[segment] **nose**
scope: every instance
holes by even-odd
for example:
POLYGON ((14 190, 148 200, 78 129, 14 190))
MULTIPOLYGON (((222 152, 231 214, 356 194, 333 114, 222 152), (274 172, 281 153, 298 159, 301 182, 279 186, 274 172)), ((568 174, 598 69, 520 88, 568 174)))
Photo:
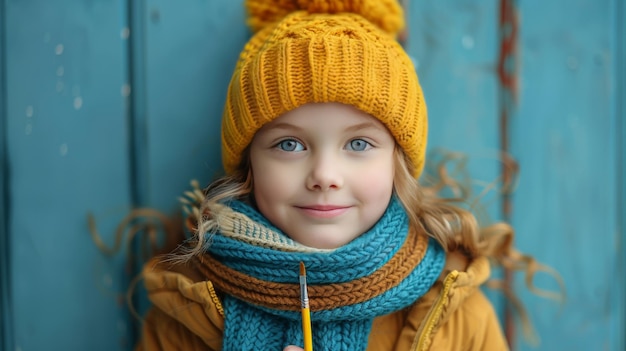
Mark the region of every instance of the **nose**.
POLYGON ((342 172, 341 162, 335 156, 330 153, 323 153, 311 158, 311 163, 309 173, 306 182, 307 189, 314 191, 326 191, 334 189, 338 189, 343 186, 344 178, 342 172))

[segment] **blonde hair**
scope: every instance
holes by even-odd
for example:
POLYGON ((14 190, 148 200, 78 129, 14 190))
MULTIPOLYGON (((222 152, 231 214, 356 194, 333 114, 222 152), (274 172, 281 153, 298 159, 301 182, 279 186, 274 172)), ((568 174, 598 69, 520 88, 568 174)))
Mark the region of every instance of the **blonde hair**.
POLYGON ((412 168, 411 161, 404 154, 400 148, 396 148, 394 155, 395 174, 394 185, 394 191, 407 213, 411 225, 420 229, 435 240, 448 252, 461 250, 471 257, 484 255, 489 257, 500 258, 508 248, 504 248, 501 244, 492 242, 494 238, 513 237, 513 228, 505 223, 497 223, 481 228, 475 215, 470 211, 463 208, 459 205, 469 200, 463 196, 456 198, 446 198, 439 196, 441 189, 438 183, 430 187, 421 185, 412 176, 412 168))

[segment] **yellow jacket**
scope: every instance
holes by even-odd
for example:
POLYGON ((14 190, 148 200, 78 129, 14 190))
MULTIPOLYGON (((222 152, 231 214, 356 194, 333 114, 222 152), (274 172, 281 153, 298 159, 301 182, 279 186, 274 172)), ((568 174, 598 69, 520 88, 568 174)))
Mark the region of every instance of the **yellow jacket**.
MULTIPOLYGON (((444 350, 481 350, 494 351, 509 350, 492 306, 478 287, 487 280, 490 274, 489 262, 484 256, 469 262, 460 254, 448 254, 445 268, 438 282, 421 298, 409 308, 374 319, 368 343, 368 351, 400 350, 405 351, 444 350)), ((157 266, 157 259, 147 263, 143 273, 148 296, 153 306, 144 320, 141 339, 135 350, 221 350, 224 319, 220 300, 210 281, 206 281, 199 273, 189 268, 164 269, 162 265, 157 266)))

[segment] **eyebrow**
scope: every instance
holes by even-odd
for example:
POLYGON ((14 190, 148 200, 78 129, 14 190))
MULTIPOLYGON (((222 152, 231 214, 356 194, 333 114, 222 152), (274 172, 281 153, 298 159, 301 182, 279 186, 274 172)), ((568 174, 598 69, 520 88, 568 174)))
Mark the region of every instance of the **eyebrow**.
POLYGON ((268 130, 280 129, 289 130, 295 130, 299 131, 304 129, 302 128, 292 124, 281 122, 277 123, 273 123, 268 125, 263 126, 268 130))
POLYGON ((354 132, 366 129, 373 129, 381 131, 385 131, 385 127, 374 123, 374 122, 369 121, 367 122, 359 123, 351 126, 345 129, 345 131, 350 132, 354 132))
MULTIPOLYGON (((367 122, 359 123, 345 128, 344 132, 354 132, 366 129, 373 129, 381 131, 385 131, 385 127, 376 124, 373 122, 369 121, 367 122)), ((278 123, 264 126, 268 129, 265 130, 274 130, 278 129, 302 131, 304 128, 291 124, 283 122, 278 123)))

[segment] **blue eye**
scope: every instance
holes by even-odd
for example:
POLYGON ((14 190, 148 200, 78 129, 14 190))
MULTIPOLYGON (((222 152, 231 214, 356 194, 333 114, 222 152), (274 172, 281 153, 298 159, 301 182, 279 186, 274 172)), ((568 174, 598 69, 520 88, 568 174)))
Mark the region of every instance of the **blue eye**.
POLYGON ((354 151, 364 151, 370 147, 371 147, 371 144, 366 141, 362 139, 352 139, 348 144, 348 149, 354 151))
POLYGON ((278 143, 277 146, 281 150, 289 152, 302 151, 304 150, 304 146, 299 142, 293 139, 287 139, 278 143))

